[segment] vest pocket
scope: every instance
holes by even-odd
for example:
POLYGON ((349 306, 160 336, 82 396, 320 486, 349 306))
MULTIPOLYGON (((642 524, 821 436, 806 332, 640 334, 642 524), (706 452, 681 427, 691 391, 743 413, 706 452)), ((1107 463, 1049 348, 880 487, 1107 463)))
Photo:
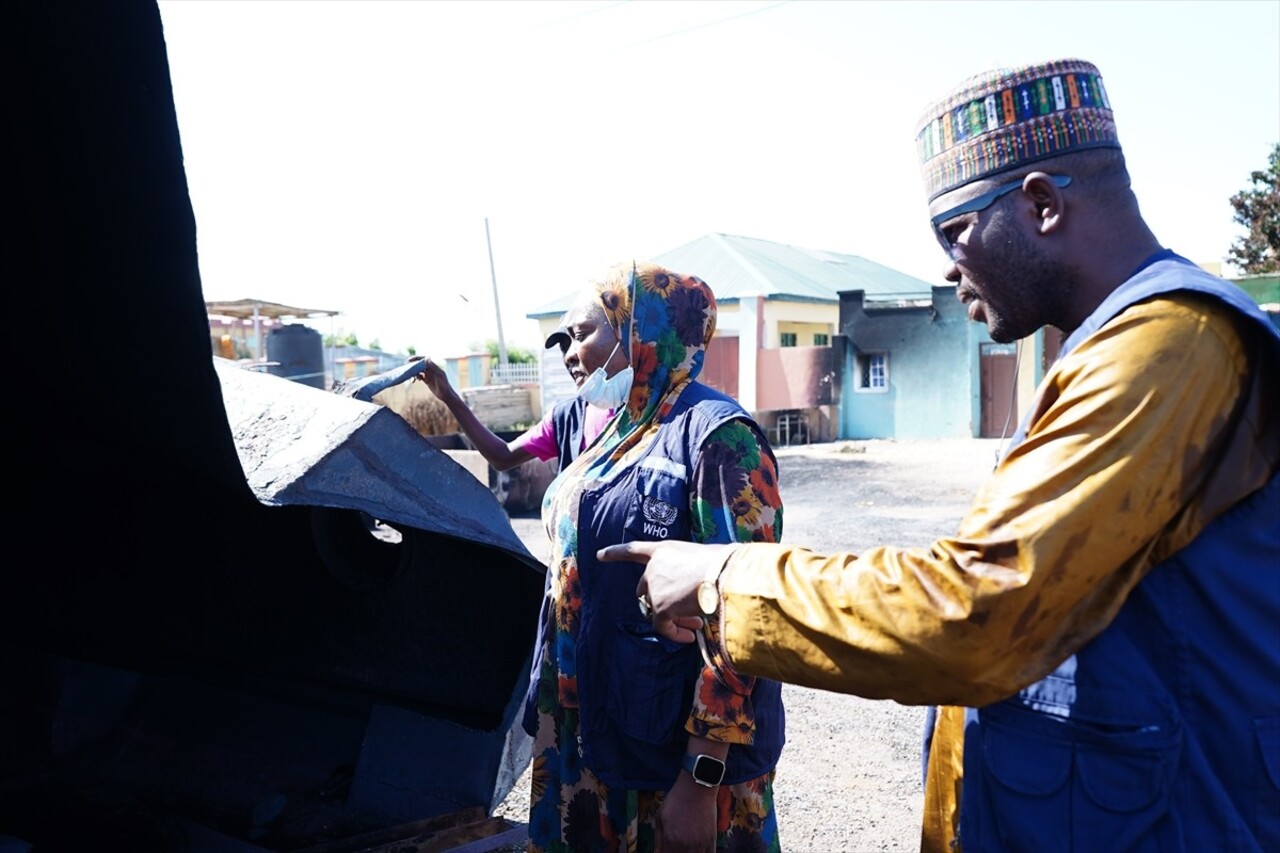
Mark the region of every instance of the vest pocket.
POLYGON ((688 503, 688 490, 682 466, 664 459, 651 457, 642 461, 636 481, 636 490, 632 495, 627 510, 624 526, 624 541, 648 541, 685 540, 689 538, 688 503))
POLYGON ((1006 702, 981 710, 980 724, 985 811, 990 818, 993 835, 979 848, 1030 851, 1176 851, 1183 848, 1176 821, 1167 819, 1181 747, 1181 728, 1168 710, 1148 704, 1145 720, 1126 712, 1123 719, 1076 716, 1069 719, 1052 717, 1006 702))
POLYGON ((653 744, 667 744, 678 734, 683 735, 683 720, 691 712, 692 680, 696 675, 696 647, 674 643, 656 634, 649 623, 621 623, 617 624, 620 636, 614 647, 616 658, 609 666, 609 687, 605 711, 625 736, 653 744))

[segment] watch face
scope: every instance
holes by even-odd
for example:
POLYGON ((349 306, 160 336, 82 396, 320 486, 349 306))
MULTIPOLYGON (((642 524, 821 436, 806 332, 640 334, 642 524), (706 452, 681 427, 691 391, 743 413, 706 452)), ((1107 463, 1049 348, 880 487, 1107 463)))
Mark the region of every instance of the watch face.
POLYGON ((721 784, 725 771, 725 764, 711 756, 701 755, 695 759, 691 773, 696 781, 705 786, 715 786, 721 784))
POLYGON ((699 587, 697 596, 699 606, 705 616, 710 616, 715 614, 719 606, 719 597, 717 589, 713 583, 703 582, 699 587))

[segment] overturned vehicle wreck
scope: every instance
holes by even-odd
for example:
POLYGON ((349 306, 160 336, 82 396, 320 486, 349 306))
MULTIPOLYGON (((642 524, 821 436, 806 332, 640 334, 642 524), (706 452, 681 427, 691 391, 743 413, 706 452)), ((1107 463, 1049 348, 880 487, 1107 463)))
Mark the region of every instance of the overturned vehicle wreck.
POLYGON ((63 380, 67 390, 16 402, 16 533, 29 541, 6 559, 0 598, 0 848, 7 850, 251 851, 487 850, 520 840, 522 828, 490 816, 529 761, 529 743, 517 724, 546 568, 524 548, 490 490, 383 407, 240 369, 211 358, 195 249, 195 227, 184 174, 159 15, 153 2, 24 6, 12 13, 19 95, 14 123, 20 162, 9 218, 30 229, 13 242, 29 303, 41 302, 19 351, 42 353, 41 374, 63 380), (102 342, 125 328, 146 341, 132 356, 102 342))

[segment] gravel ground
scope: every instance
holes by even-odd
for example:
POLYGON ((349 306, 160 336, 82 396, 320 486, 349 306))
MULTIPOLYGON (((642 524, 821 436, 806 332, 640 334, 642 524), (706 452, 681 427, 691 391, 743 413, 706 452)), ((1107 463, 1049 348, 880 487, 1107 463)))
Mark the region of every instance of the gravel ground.
MULTIPOLYGON (((921 795, 920 742, 924 709, 786 685, 783 694, 787 717, 787 743, 780 760, 775 783, 775 801, 783 850, 798 853, 860 853, 864 851, 909 851, 918 849, 921 795)), ((954 531, 979 484, 994 465, 998 442, 990 438, 930 441, 849 441, 777 449, 779 480, 784 502, 784 540, 818 551, 859 550, 878 544, 921 546, 954 531)), ((527 821, 529 774, 527 770, 495 813, 517 823, 527 821)), ((514 529, 533 553, 541 553, 546 539, 539 518, 513 518, 514 529)))

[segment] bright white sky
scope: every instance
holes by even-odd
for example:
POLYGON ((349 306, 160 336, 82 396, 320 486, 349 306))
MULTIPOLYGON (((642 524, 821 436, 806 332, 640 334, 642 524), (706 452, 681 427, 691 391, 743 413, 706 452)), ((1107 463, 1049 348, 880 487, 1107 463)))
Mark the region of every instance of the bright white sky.
POLYGON ((487 217, 507 347, 538 348, 537 326, 526 314, 575 289, 614 262, 649 258, 714 231, 861 256, 939 284, 943 258, 930 233, 912 141, 923 107, 968 75, 994 67, 1073 56, 1097 63, 1103 75, 1143 212, 1161 241, 1198 263, 1222 261, 1239 229, 1228 202, 1280 140, 1280 1, 1070 0, 936 0, 807 0, 748 2, 733 0, 469 0, 160 0, 207 300, 250 298, 342 311, 332 327, 391 350, 449 357, 498 334, 484 223, 487 217))

